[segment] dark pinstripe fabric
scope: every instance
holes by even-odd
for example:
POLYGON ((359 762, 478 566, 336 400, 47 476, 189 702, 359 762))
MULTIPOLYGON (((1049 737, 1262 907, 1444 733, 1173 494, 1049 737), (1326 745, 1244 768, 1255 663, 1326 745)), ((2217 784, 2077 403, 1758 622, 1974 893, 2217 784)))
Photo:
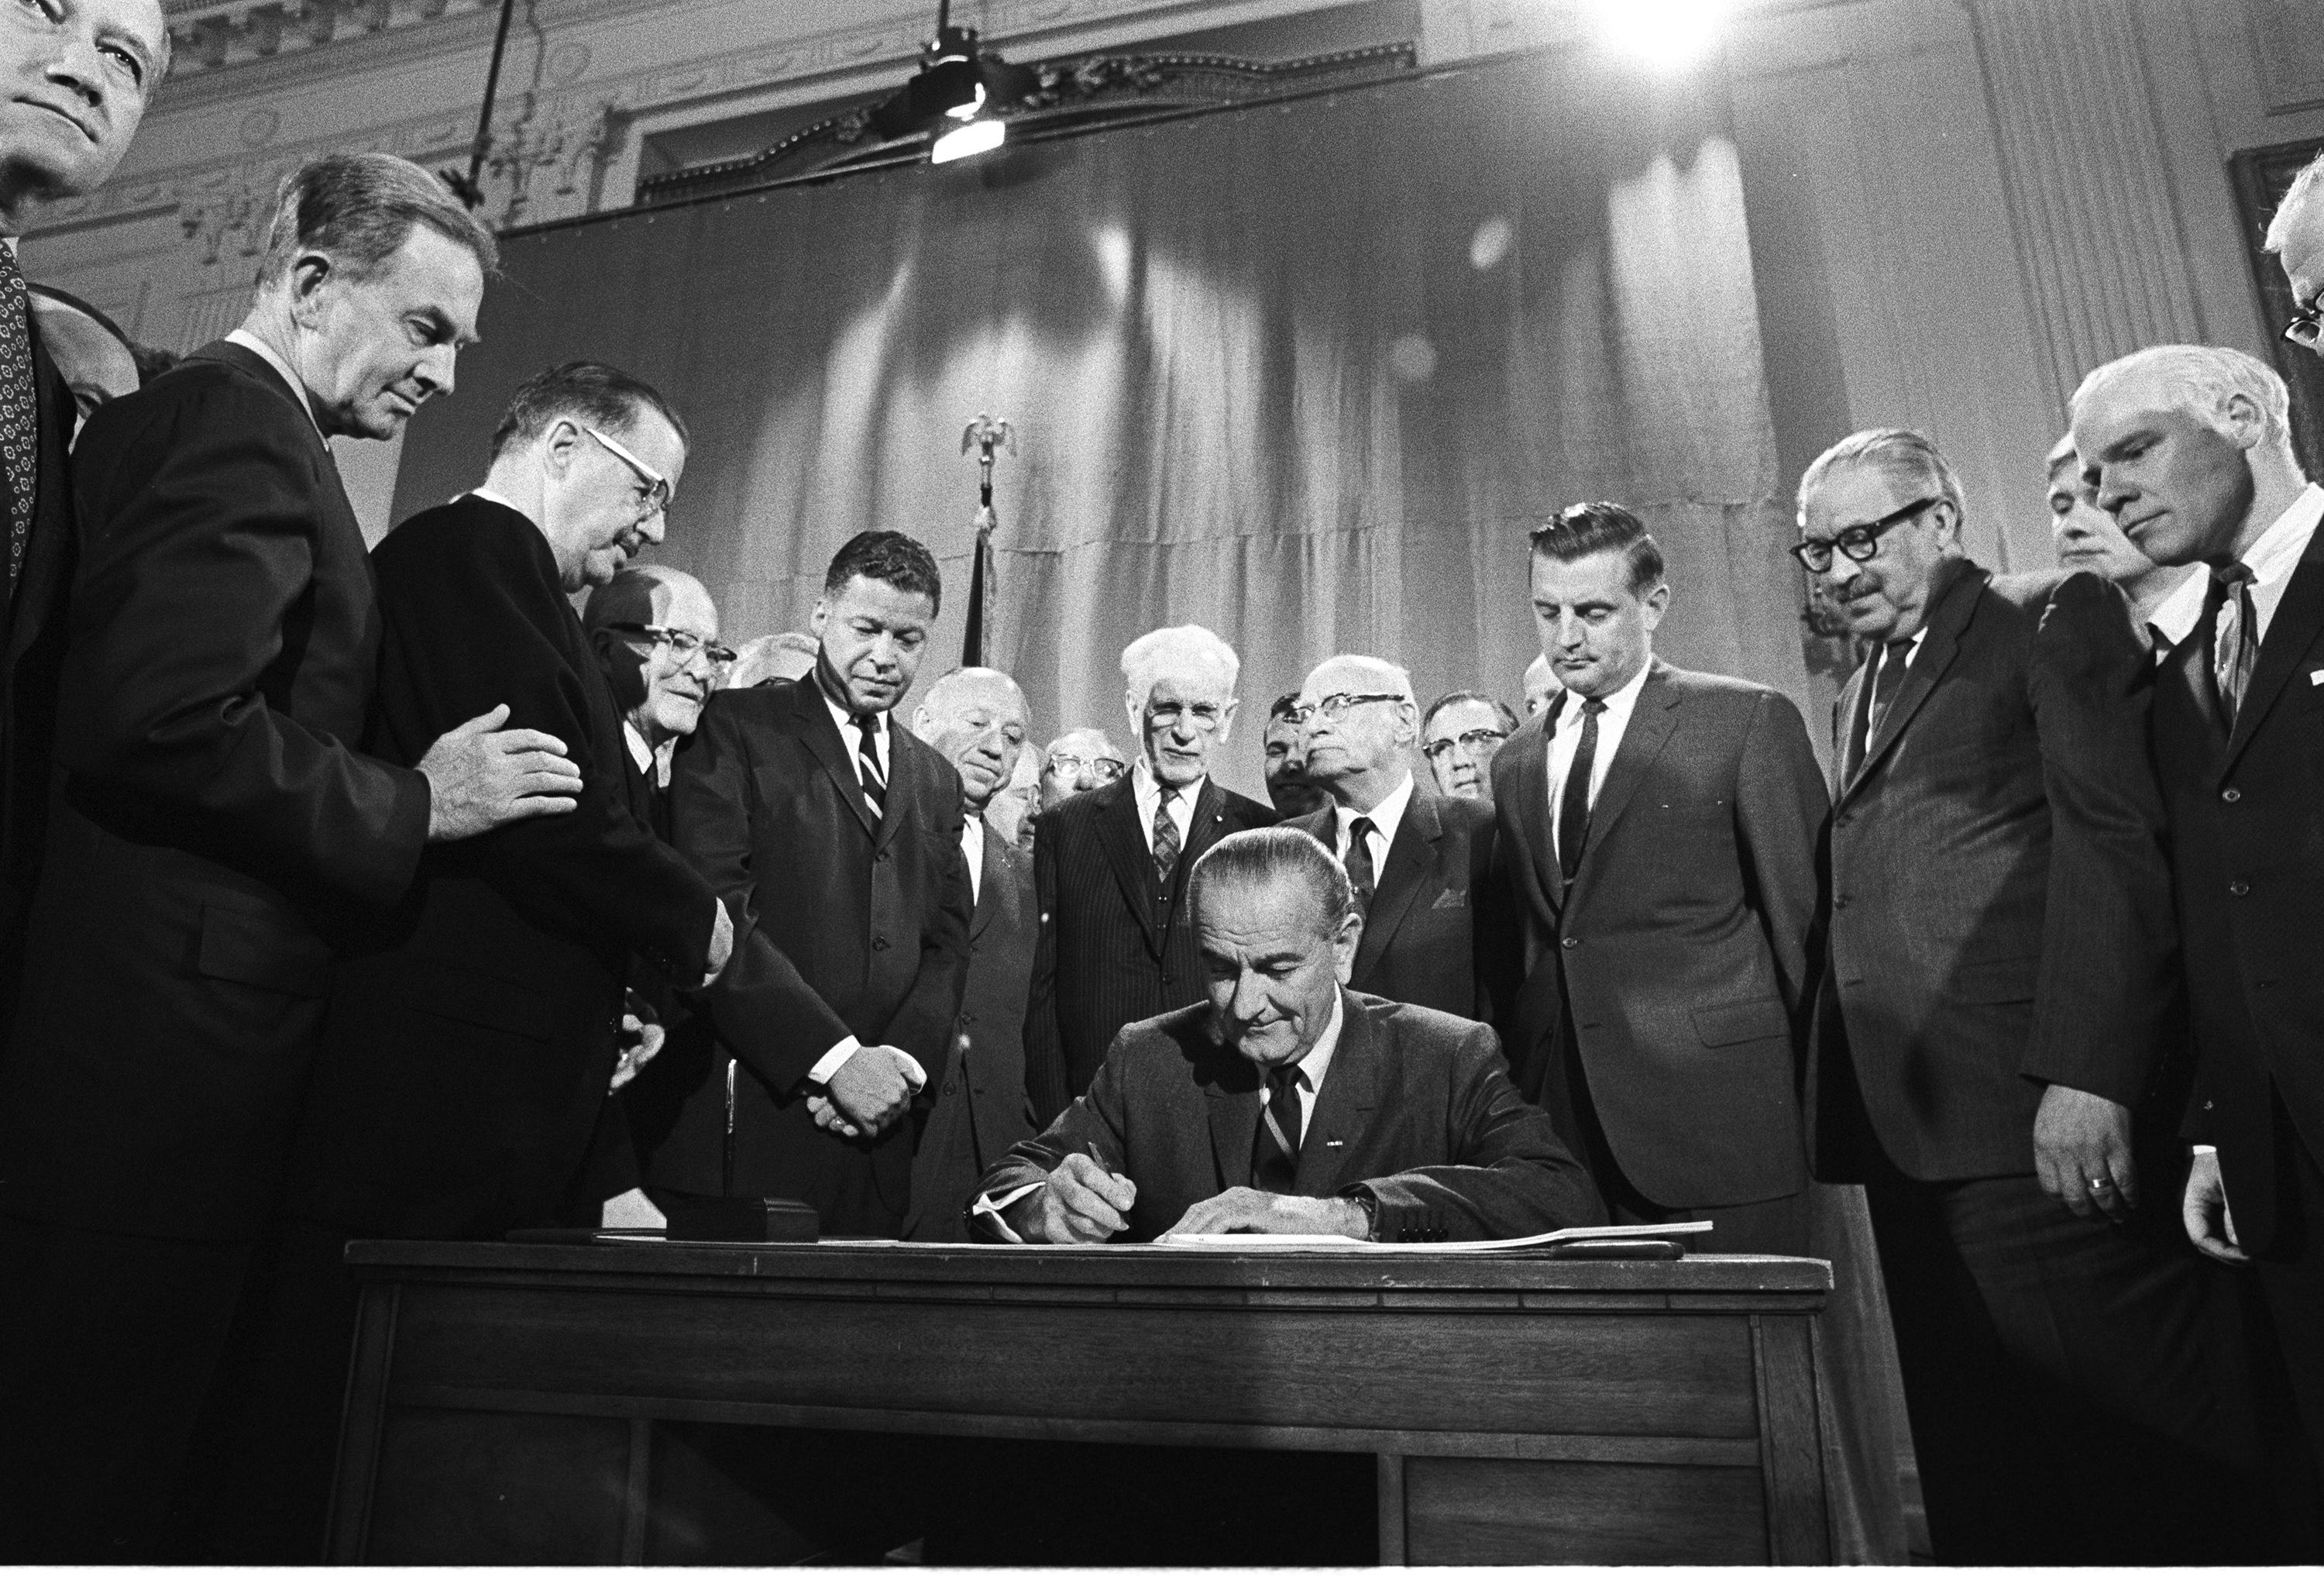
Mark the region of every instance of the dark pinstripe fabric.
POLYGON ((1041 922, 1026 1026, 1028 1079, 1037 1121, 1045 1126, 1085 1089, 1120 1028, 1200 1000, 1203 989, 1183 895, 1191 867, 1213 843, 1231 833, 1275 824, 1275 811, 1205 779, 1194 806, 1185 846, 1176 868, 1167 935, 1157 922, 1153 868, 1139 816, 1132 779, 1128 777, 1047 811, 1038 822, 1034 862, 1041 922))

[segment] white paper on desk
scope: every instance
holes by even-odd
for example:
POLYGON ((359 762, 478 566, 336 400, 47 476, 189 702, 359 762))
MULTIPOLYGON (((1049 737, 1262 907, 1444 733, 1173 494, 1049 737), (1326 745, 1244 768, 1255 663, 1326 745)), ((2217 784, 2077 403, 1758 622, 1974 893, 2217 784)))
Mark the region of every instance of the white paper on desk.
POLYGON ((1434 1242, 1369 1242, 1340 1236, 1243 1232, 1193 1235, 1163 1239, 1157 1246, 1241 1252, 1339 1251, 1373 1253, 1482 1253, 1510 1252, 1573 1242, 1629 1239, 1667 1240, 1711 1231, 1711 1221, 1683 1221, 1658 1224, 1569 1228, 1525 1238, 1486 1240, 1434 1242))

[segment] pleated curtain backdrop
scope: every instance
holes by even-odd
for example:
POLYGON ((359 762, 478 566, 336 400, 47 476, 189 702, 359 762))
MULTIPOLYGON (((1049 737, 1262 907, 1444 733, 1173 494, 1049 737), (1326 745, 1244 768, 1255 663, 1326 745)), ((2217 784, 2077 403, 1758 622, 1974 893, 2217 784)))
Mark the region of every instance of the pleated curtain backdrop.
POLYGON ((512 238, 454 398, 414 420, 398 482, 398 519, 476 483, 497 411, 523 376, 576 355, 609 360, 657 383, 686 413, 694 442, 659 558, 700 576, 719 603, 731 640, 805 625, 830 553, 857 530, 899 528, 927 539, 945 565, 947 597, 922 684, 957 662, 967 598, 977 468, 959 452, 963 426, 982 410, 1014 422, 1020 452, 1000 462, 996 660, 1025 685, 1041 740, 1085 723, 1124 736, 1119 650, 1159 623, 1206 623, 1241 652, 1245 716, 1221 777, 1255 793, 1264 706, 1333 651, 1372 652, 1408 665, 1421 696, 1480 687, 1514 701, 1536 646, 1526 587, 1526 530, 1566 502, 1606 496, 1637 509, 1670 557, 1676 594, 1657 646, 1672 660, 1808 693, 1765 380, 1740 182, 1723 98, 1693 84, 1660 87, 1590 55, 1549 51, 1148 127, 1006 149, 996 156, 575 225, 512 238))

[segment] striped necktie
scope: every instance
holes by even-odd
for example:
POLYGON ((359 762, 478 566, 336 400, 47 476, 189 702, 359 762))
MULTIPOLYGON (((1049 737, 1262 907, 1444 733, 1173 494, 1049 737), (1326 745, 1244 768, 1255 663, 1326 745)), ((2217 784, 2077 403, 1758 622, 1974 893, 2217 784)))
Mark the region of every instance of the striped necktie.
POLYGON ((1158 784, 1157 800, 1152 827, 1153 841, 1152 854, 1157 886, 1158 900, 1167 904, 1170 898, 1176 868, 1182 851, 1181 834, 1169 809, 1181 791, 1177 787, 1158 784))
POLYGON ((880 713, 864 713, 853 717, 853 723, 858 732, 858 758, 859 774, 866 801, 874 820, 883 819, 886 801, 886 786, 880 764, 876 742, 880 730, 880 713))

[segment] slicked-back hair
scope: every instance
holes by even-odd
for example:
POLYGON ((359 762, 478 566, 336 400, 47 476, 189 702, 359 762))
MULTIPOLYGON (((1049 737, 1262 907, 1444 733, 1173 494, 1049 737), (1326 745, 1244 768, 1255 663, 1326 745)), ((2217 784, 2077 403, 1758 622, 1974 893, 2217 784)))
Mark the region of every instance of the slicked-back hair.
POLYGON ((1422 718, 1421 726, 1424 734, 1435 715, 1449 706, 1468 702, 1480 703, 1490 707, 1505 731, 1514 733, 1520 723, 1513 709, 1498 698, 1480 691, 1462 690, 1449 693, 1438 697, 1429 705, 1422 718))
POLYGON ((1880 472, 1898 493, 1925 493, 1931 489, 1951 505, 1957 522, 1966 522, 1965 497, 1955 472, 1932 440, 1920 432, 1902 429, 1865 429, 1841 438, 1812 461, 1801 478, 1797 496, 1798 508, 1803 517, 1809 498, 1836 466, 1868 465, 1880 472))
POLYGON ((2227 409, 2237 394, 2249 399, 2262 414, 2264 438, 2288 454, 2291 449, 2289 387, 2274 368, 2247 353, 2227 346, 2174 344, 2147 347, 2107 363, 2089 373, 2070 399, 2070 409, 2078 412, 2097 392, 2116 381, 2141 376, 2152 379, 2177 405, 2223 435, 2232 435, 2227 409))
POLYGON ((302 252, 322 252, 358 280, 366 275, 402 247, 415 225, 425 225, 468 250, 487 276, 497 268, 497 244, 492 234, 436 177, 409 161, 383 152, 327 154, 307 161, 283 180, 278 189, 257 282, 263 287, 279 282, 302 252))
POLYGON ((642 564, 625 567, 606 583, 594 590, 586 599, 582 617, 585 631, 592 634, 618 624, 655 624, 662 622, 656 609, 657 593, 661 587, 700 583, 684 573, 662 565, 642 564))
POLYGON ((1305 831, 1279 825, 1229 834, 1198 858, 1189 878, 1188 900, 1198 917, 1204 908, 1204 893, 1222 883, 1254 886, 1267 890, 1286 884, 1304 889, 1318 918, 1318 935, 1328 940, 1336 936, 1353 908, 1352 891, 1346 872, 1331 851, 1305 831))
POLYGON ((824 586, 825 595, 835 597, 858 576, 878 581, 902 592, 927 596, 933 613, 940 612, 942 581, 936 559, 921 542, 901 532, 869 530, 847 540, 830 562, 824 586))
POLYGON ((1298 691, 1286 693, 1278 696, 1271 703, 1267 719, 1271 723, 1277 721, 1289 721, 1298 706, 1298 691))
POLYGON ((1572 504, 1531 532, 1531 552, 1569 564, 1602 552, 1618 551, 1624 555, 1629 592, 1641 596, 1665 580, 1666 566, 1659 548, 1638 518, 1618 503, 1604 501, 1572 504))
POLYGON ((568 418, 619 438, 632 432, 641 410, 651 410, 668 421, 684 444, 688 442, 687 428, 675 408, 651 385, 611 365, 589 361, 572 361, 539 372, 521 384, 504 410, 491 438, 491 456, 495 460, 511 448, 537 440, 558 420, 568 418))

